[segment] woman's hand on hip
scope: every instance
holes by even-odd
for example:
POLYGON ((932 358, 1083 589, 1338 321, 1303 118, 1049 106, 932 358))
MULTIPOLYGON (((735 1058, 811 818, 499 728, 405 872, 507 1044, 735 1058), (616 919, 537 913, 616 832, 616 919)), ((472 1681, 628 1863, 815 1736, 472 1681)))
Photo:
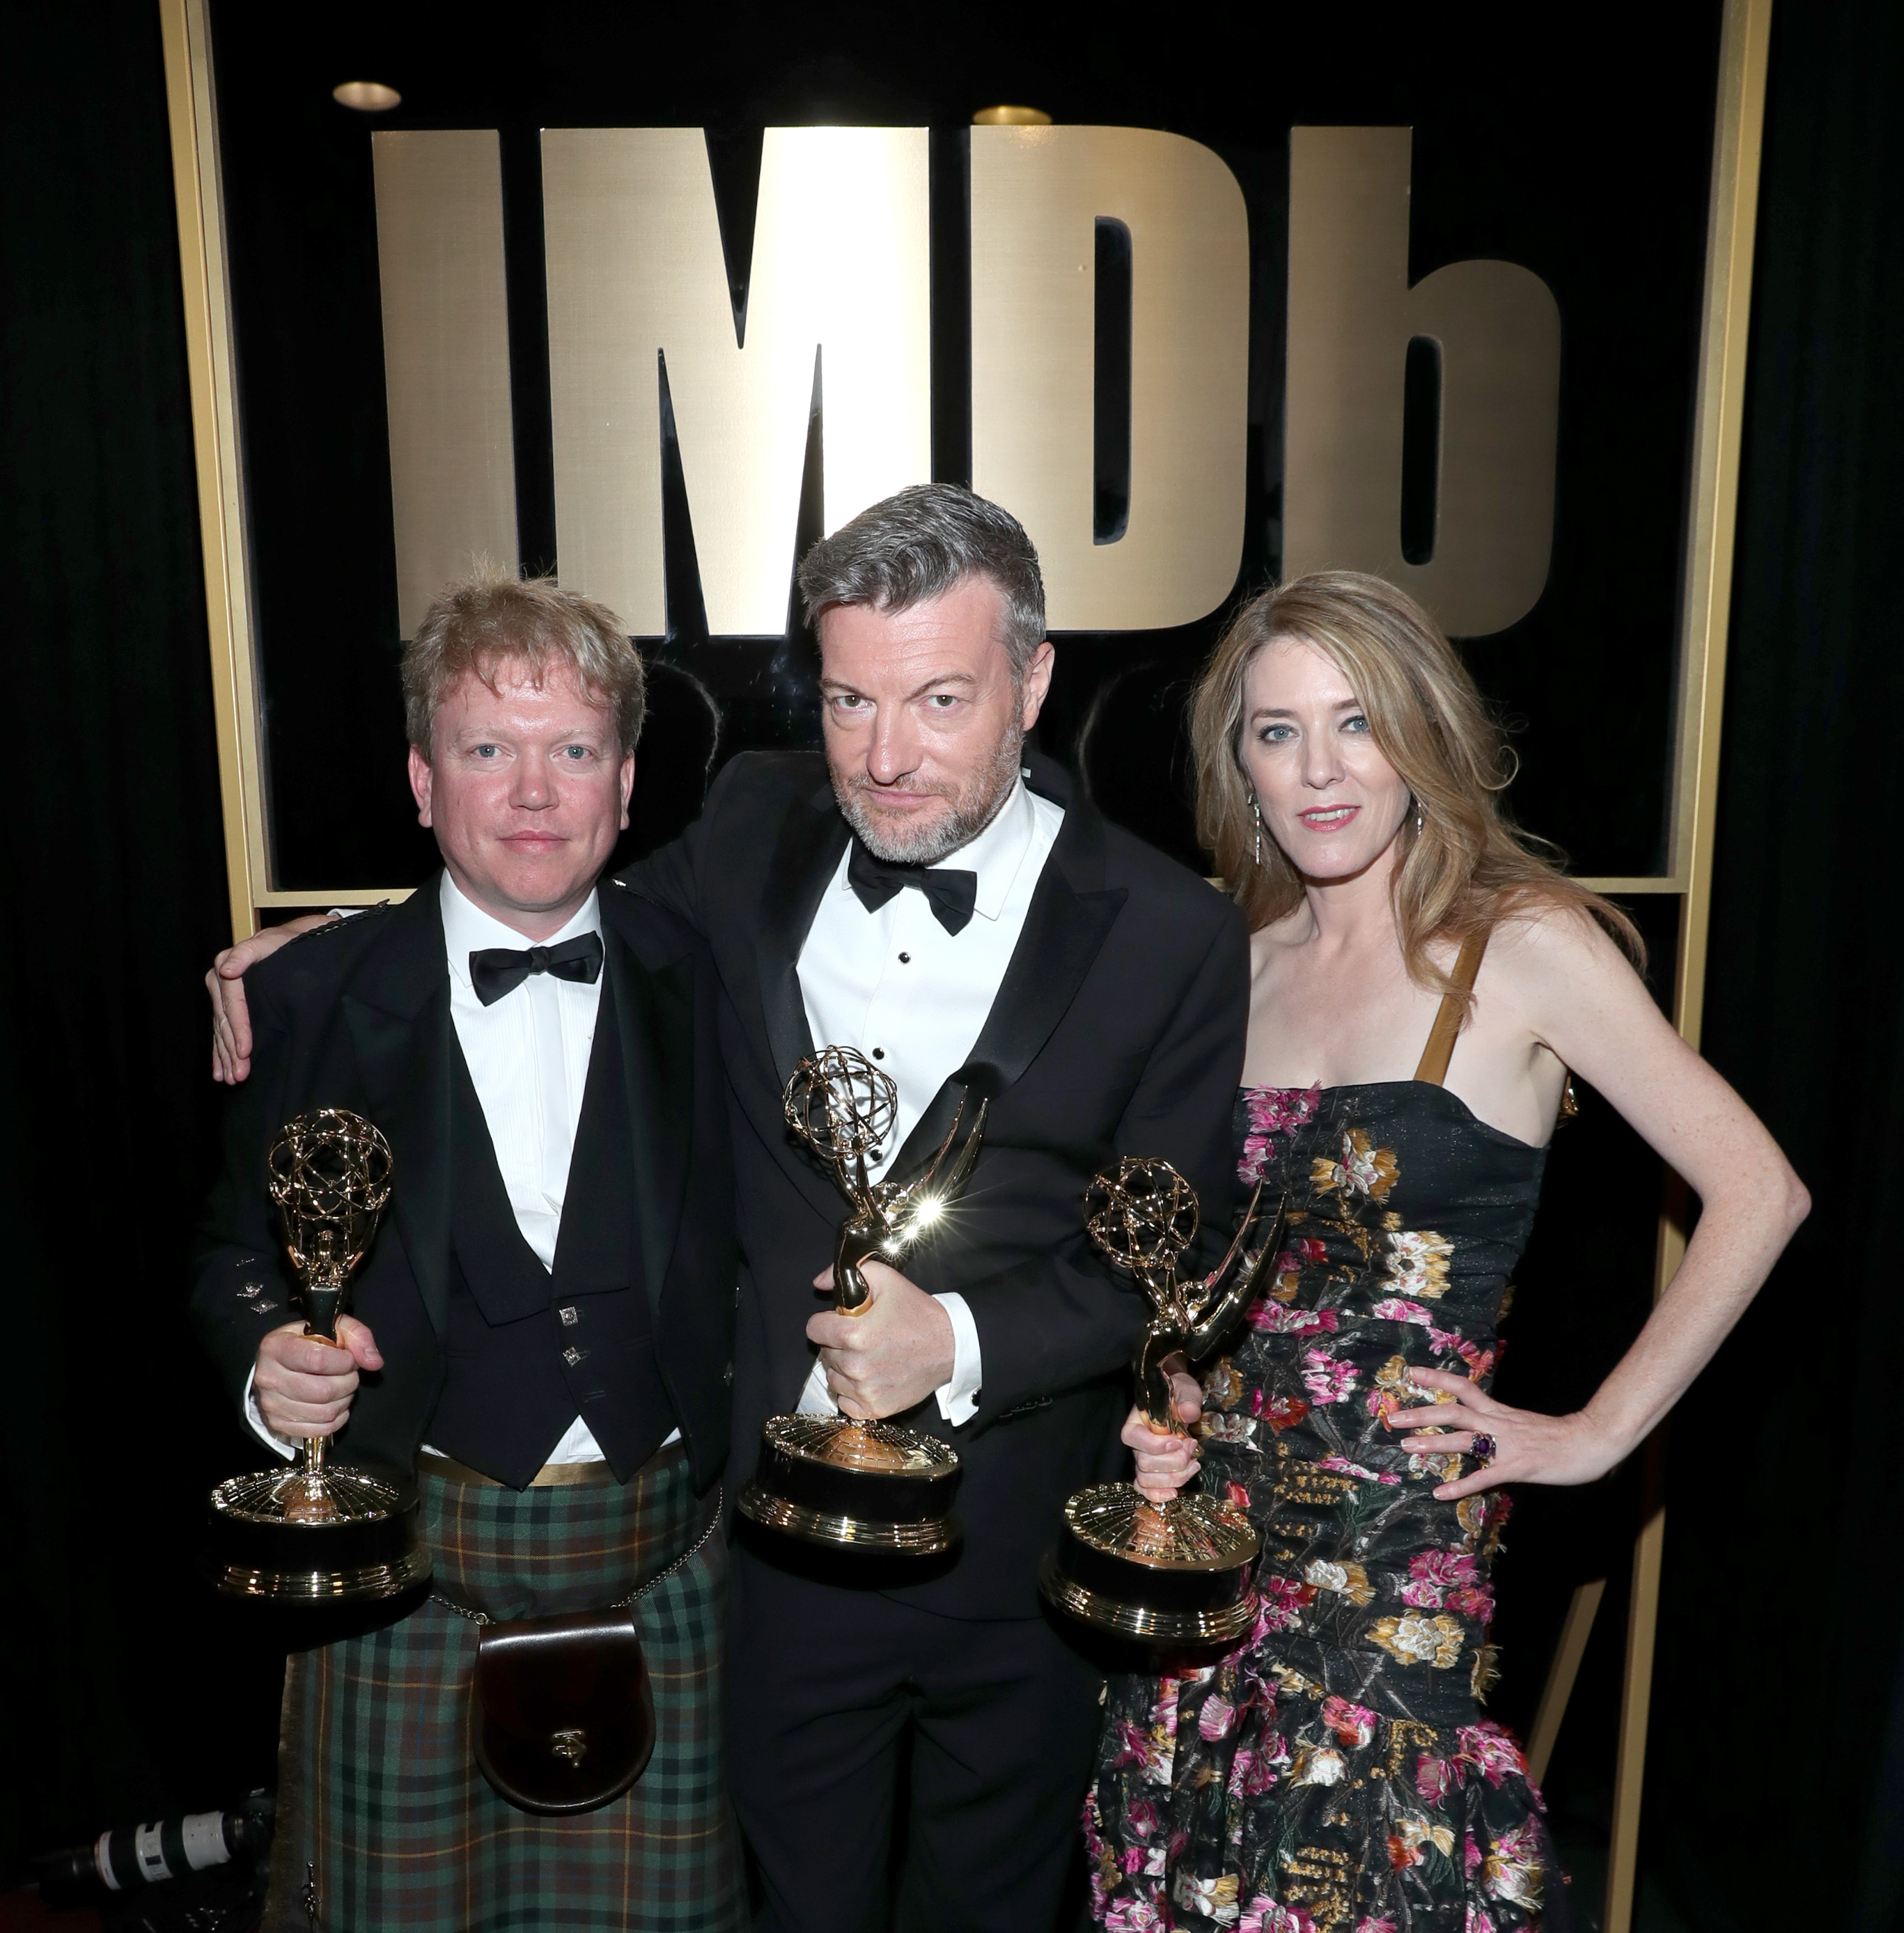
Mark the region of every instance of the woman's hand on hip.
POLYGON ((1481 1459, 1481 1467, 1436 1488, 1436 1499, 1453 1500, 1511 1482, 1573 1486, 1593 1481, 1614 1466, 1631 1445, 1613 1441, 1606 1429, 1584 1412, 1556 1416, 1511 1407, 1497 1401, 1463 1375, 1425 1369, 1410 1369, 1410 1379, 1420 1387, 1444 1392, 1446 1399, 1427 1407, 1397 1411, 1388 1420, 1391 1431, 1407 1431, 1400 1447, 1420 1456, 1454 1454, 1481 1459))

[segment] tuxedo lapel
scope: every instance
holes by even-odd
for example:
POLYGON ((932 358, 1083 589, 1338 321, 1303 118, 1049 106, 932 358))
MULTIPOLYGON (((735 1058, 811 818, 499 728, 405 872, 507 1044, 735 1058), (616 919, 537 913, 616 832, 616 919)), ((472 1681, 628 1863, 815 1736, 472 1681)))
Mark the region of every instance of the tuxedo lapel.
POLYGON ((394 1159, 392 1210, 432 1326, 441 1337, 448 1328, 450 1221, 453 1201, 450 990, 438 879, 435 876, 393 913, 384 939, 365 962, 340 1000, 368 1105, 391 1146, 394 1159))
POLYGON ((850 835, 829 785, 822 789, 789 807, 768 870, 757 927, 756 962, 767 1038, 783 1091, 799 1062, 814 1051, 797 973, 799 956, 820 902, 850 835))
POLYGON ((1076 802, 1058 768, 1038 758, 1032 767, 1036 789, 1063 804, 1066 819, 1034 892, 1022 930, 985 1021, 967 1063, 945 1083, 907 1138, 892 1171, 903 1177, 922 1165, 944 1140, 964 1094, 994 1098, 1020 1079, 1063 1018, 1127 897, 1124 888, 1104 888, 1102 824, 1090 807, 1076 802))
POLYGON ((686 960, 654 972, 644 966, 620 935, 604 921, 604 996, 614 1003, 633 1162, 632 1184, 637 1262, 651 1311, 657 1315, 678 1222, 693 1125, 693 1009, 690 964, 686 960))

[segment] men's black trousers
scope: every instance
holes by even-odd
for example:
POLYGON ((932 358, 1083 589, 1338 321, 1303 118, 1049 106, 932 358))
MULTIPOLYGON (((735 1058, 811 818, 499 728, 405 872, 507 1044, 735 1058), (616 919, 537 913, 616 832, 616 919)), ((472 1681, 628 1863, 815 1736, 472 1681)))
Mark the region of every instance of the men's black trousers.
POLYGON ((734 1552, 729 1653, 729 1775, 734 1801, 766 1894, 754 1933, 1047 1933, 1083 1903, 1080 1814, 1102 1721, 1102 1676, 1044 1617, 973 1621, 943 1616, 865 1589, 832 1583, 824 1556, 790 1568, 744 1546, 734 1552), (895 1817, 903 1768, 910 1796, 904 1820, 895 1817), (903 1857, 894 1874, 895 1832, 902 1835, 903 1857))

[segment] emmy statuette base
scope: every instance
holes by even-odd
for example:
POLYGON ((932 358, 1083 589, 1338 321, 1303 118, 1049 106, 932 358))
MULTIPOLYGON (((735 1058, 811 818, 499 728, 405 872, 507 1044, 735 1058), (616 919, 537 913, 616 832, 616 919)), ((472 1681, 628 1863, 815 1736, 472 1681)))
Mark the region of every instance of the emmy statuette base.
POLYGON ((949 1549, 960 1534, 949 1506, 961 1467, 957 1453, 936 1438, 887 1423, 858 1420, 841 1415, 798 1414, 771 1418, 763 1426, 761 1457, 756 1479, 740 1496, 737 1507, 752 1523, 804 1542, 877 1553, 926 1556, 949 1549))
POLYGON ((1251 1581, 1261 1542, 1247 1518, 1228 1505, 1197 1493, 1178 1496, 1161 1510, 1151 1505, 1128 1483, 1096 1486, 1075 1493, 1066 1505, 1064 1532, 1040 1570, 1040 1589, 1054 1608, 1107 1634, 1157 1644, 1235 1641, 1252 1629, 1258 1604, 1251 1581))
POLYGON ((805 1541, 885 1554, 928 1556, 949 1549, 958 1539, 958 1527, 955 1518, 934 1520, 921 1523, 896 1523, 838 1516, 808 1510, 770 1494, 756 1484, 748 1486, 736 1505, 742 1515, 759 1525, 805 1541))
POLYGON ((1105 1634, 1166 1647, 1179 1645, 1235 1643, 1252 1630, 1259 1604, 1253 1592, 1230 1605, 1214 1611, 1166 1611, 1110 1597, 1074 1582, 1060 1570, 1056 1552, 1048 1553, 1040 1571, 1040 1590, 1054 1609, 1105 1634))
POLYGON ((432 1559, 421 1537, 415 1484, 395 1471, 329 1465, 317 1473, 302 1467, 233 1478, 213 1490, 207 1513, 209 1577, 220 1594, 245 1600, 315 1604, 366 1601, 396 1596, 430 1577, 432 1559))

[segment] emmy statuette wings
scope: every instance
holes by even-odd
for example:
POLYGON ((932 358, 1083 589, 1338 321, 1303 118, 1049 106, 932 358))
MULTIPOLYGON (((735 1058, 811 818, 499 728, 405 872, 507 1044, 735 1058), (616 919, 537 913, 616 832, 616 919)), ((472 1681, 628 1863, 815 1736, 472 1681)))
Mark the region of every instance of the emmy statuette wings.
MULTIPOLYGON (((221 1593, 236 1598, 306 1602, 341 1602, 392 1597, 429 1577, 432 1564, 418 1532, 414 1481, 401 1472, 332 1463, 326 1438, 304 1438, 291 1467, 228 1479, 211 1493, 209 1514, 212 1580, 221 1593)), ((287 1259, 301 1288, 308 1334, 334 1343, 352 1274, 368 1249, 391 1192, 394 1163, 388 1143, 371 1121, 346 1111, 323 1108, 301 1114, 284 1126, 267 1156, 269 1194, 284 1219, 287 1259)))
MULTIPOLYGON (((1246 1517, 1229 1505, 1195 1490, 1179 1493, 1160 1509, 1127 1482, 1088 1487, 1068 1499, 1060 1542, 1047 1556, 1039 1580, 1045 1596, 1064 1613, 1116 1637, 1164 1644, 1234 1641, 1250 1629, 1257 1607, 1251 1580, 1261 1542, 1246 1517)), ((1197 1234, 1200 1211, 1194 1191, 1167 1162, 1125 1157, 1114 1173, 1098 1176, 1084 1200, 1087 1234, 1102 1252, 1138 1282, 1154 1309, 1134 1363, 1138 1401, 1151 1428, 1161 1435, 1186 1435, 1172 1402, 1168 1360, 1179 1354, 1193 1364, 1214 1352, 1264 1285, 1282 1243, 1282 1207, 1269 1220, 1253 1264, 1242 1265, 1247 1242, 1259 1225, 1260 1182, 1227 1253, 1208 1276, 1181 1280, 1177 1266, 1197 1234)))
MULTIPOLYGON (((885 1553, 928 1556, 948 1549, 958 1534, 949 1507, 960 1468, 957 1452, 934 1436, 888 1423, 832 1414, 792 1414, 766 1420, 756 1478, 741 1496, 738 1508, 755 1523, 810 1543, 885 1553)), ((924 1171, 908 1183, 870 1180, 868 1162, 895 1130, 898 1093, 891 1078, 854 1049, 830 1045, 799 1065, 784 1093, 784 1117, 791 1131, 830 1165, 851 1211, 836 1236, 833 1272, 836 1309, 856 1315, 871 1295, 860 1265, 872 1258, 898 1267, 939 1221, 967 1182, 978 1159, 988 1105, 982 1099, 955 1156, 970 1095, 962 1101, 944 1139, 924 1171)))

